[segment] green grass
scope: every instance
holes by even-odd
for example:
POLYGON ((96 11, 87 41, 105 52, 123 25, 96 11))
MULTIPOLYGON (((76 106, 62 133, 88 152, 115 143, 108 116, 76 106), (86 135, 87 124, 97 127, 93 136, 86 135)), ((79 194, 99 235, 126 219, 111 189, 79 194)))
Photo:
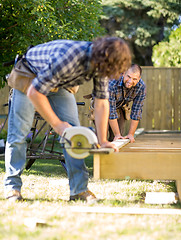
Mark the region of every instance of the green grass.
MULTIPOLYGON (((25 200, 19 203, 11 203, 5 200, 3 194, 4 160, 0 160, 0 240, 17 240, 28 239, 59 240, 76 240, 85 239, 96 240, 121 239, 130 240, 134 239, 153 240, 168 240, 172 239, 176 240, 181 239, 181 216, 177 215, 140 215, 118 214, 90 213, 76 213, 70 210, 72 206, 87 206, 86 204, 79 201, 75 203, 68 202, 69 196, 69 188, 67 176, 63 168, 57 160, 36 160, 29 171, 24 171, 22 177, 23 181, 22 194, 25 200), (42 219, 47 223, 43 226, 29 227, 25 224, 29 219, 35 222, 35 218, 42 219)), ((92 157, 87 157, 86 162, 90 174, 89 186, 90 190, 94 192, 101 201, 94 206, 99 207, 116 207, 159 208, 181 209, 181 204, 153 205, 144 204, 144 200, 146 192, 153 192, 157 191, 170 192, 176 191, 175 182, 171 181, 158 181, 124 180, 96 180, 92 179, 93 165, 92 157)))

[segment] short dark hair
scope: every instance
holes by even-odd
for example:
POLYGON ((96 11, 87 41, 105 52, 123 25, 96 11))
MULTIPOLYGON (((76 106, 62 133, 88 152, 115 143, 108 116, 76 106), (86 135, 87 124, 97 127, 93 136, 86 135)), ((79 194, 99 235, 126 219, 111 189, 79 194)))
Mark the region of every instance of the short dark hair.
POLYGON ((126 42, 122 39, 117 37, 103 37, 97 39, 93 41, 92 55, 91 60, 91 65, 94 69, 98 69, 98 72, 101 77, 106 77, 106 76, 110 78, 114 77, 115 78, 119 78, 120 74, 125 71, 130 67, 131 63, 131 53, 129 47, 126 42))
POLYGON ((128 69, 131 69, 133 73, 138 72, 139 72, 141 77, 142 72, 142 68, 137 64, 132 64, 130 68, 128 69))

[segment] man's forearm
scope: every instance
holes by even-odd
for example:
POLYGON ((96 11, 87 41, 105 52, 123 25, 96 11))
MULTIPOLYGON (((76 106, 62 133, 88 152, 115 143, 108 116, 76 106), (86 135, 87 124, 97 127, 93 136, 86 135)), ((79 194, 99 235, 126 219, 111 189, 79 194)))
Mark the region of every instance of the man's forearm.
POLYGON ((40 93, 31 85, 28 90, 27 95, 33 104, 35 108, 39 113, 54 129, 59 135, 63 135, 62 134, 65 129, 66 128, 71 126, 66 122, 62 122, 55 113, 52 108, 46 96, 40 93))
POLYGON ((107 141, 107 132, 108 124, 109 108, 109 104, 108 100, 104 99, 97 99, 96 97, 94 105, 95 115, 95 122, 96 128, 98 139, 100 144, 107 141))
POLYGON ((120 135, 120 132, 118 123, 117 119, 109 119, 109 124, 111 128, 114 135, 114 136, 119 135, 120 135))
POLYGON ((131 135, 134 136, 134 134, 138 126, 139 120, 131 120, 129 131, 128 135, 129 134, 131 135))

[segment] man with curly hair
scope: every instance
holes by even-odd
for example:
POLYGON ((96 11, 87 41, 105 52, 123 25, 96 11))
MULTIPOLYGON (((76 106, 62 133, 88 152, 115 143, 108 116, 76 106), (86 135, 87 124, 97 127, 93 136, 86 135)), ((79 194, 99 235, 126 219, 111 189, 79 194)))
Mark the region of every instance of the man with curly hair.
MULTIPOLYGON (((92 79, 94 84, 93 90, 93 94, 95 98, 95 120, 97 131, 98 140, 101 147, 110 147, 117 151, 117 147, 112 143, 107 140, 107 130, 109 111, 109 106, 108 97, 109 99, 108 84, 109 78, 116 78, 129 67, 131 60, 131 56, 129 48, 125 41, 119 38, 113 37, 103 37, 92 42, 65 40, 57 40, 38 45, 29 49, 24 56, 25 62, 28 68, 36 75, 25 93, 20 90, 14 89, 12 99, 9 116, 8 133, 5 156, 6 173, 4 181, 6 198, 12 200, 22 200, 21 191, 22 184, 21 175, 25 166, 26 156, 26 137, 31 128, 34 116, 35 108, 57 133, 61 136, 65 129, 74 126, 80 126, 76 101, 74 95, 67 90, 67 88, 72 88, 92 79), (57 91, 50 91, 56 87, 57 91)), ((79 199, 89 202, 98 200, 93 193, 88 189, 88 173, 83 159, 77 161, 69 155, 64 148, 64 153, 69 180, 70 192, 70 200, 75 200, 79 199)))

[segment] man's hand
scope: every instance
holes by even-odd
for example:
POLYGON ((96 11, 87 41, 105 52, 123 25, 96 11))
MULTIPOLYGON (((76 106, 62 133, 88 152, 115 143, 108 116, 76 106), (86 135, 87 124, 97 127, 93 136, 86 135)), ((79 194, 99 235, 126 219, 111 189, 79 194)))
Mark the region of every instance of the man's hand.
POLYGON ((101 148, 113 148, 115 152, 119 152, 119 148, 117 146, 116 147, 114 143, 110 142, 106 141, 108 142, 105 142, 101 144, 101 148))
POLYGON ((68 128, 73 127, 67 122, 61 122, 61 123, 57 125, 54 127, 53 126, 54 131, 60 135, 61 137, 66 128, 68 128))
POLYGON ((122 139, 130 139, 131 144, 132 143, 135 142, 134 135, 129 134, 122 139))
POLYGON ((119 134, 120 135, 115 135, 114 139, 112 140, 115 141, 119 139, 124 139, 124 137, 119 134))

